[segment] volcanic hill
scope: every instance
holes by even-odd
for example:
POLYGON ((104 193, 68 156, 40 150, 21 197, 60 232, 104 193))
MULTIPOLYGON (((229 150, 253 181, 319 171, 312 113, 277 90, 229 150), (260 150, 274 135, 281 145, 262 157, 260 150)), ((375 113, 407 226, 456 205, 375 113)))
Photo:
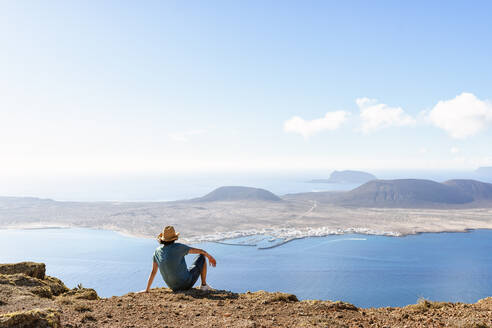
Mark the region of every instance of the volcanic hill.
POLYGON ((287 195, 287 199, 297 198, 304 199, 312 199, 321 202, 328 203, 340 206, 361 207, 406 208, 445 208, 492 207, 492 184, 473 180, 451 180, 441 183, 430 180, 416 179, 397 179, 395 180, 372 180, 352 190, 345 192, 324 192, 293 194, 287 195))
POLYGON ((202 197, 193 199, 193 201, 203 202, 224 201, 252 200, 259 201, 281 201, 281 199, 277 196, 271 192, 264 189, 258 188, 239 186, 224 186, 216 189, 206 195, 202 197))

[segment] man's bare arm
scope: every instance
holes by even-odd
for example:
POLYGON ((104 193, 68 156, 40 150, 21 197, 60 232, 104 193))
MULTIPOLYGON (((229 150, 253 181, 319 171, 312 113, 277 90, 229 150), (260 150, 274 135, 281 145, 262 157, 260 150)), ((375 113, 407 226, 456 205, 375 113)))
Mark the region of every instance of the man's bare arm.
POLYGON ((216 262, 215 258, 214 258, 209 254, 205 251, 201 249, 195 248, 190 248, 189 253, 190 254, 201 254, 208 258, 209 262, 209 264, 213 266, 214 267, 216 266, 216 262))
POLYGON ((152 270, 149 276, 146 290, 145 291, 145 292, 149 292, 150 288, 152 284, 158 269, 158 264, 155 262, 153 262, 153 265, 152 270))

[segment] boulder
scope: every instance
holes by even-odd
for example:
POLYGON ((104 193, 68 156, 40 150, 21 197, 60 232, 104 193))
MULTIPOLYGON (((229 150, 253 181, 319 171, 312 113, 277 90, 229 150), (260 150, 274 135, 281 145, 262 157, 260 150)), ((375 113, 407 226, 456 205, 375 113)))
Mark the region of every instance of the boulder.
POLYGON ((246 293, 243 297, 250 299, 255 300, 263 304, 268 304, 276 302, 298 302, 296 295, 292 294, 277 292, 268 292, 261 290, 259 291, 246 293))
POLYGON ((34 327, 39 328, 56 328, 61 327, 60 316, 59 312, 55 310, 51 309, 36 309, 28 311, 22 312, 17 312, 0 315, 0 328, 30 328, 34 327))
POLYGON ((69 290, 61 280, 53 277, 47 276, 43 279, 35 278, 22 273, 17 273, 9 275, 0 274, 0 285, 7 284, 19 287, 24 287, 31 292, 41 297, 50 298, 53 296, 57 296, 68 291, 69 290))
POLYGON ((45 285, 43 281, 43 280, 21 273, 15 273, 17 274, 5 275, 0 275, 2 283, 6 280, 11 284, 16 285, 14 286, 31 287, 38 287, 43 286, 45 285))
POLYGON ((99 299, 97 293, 94 289, 88 288, 75 288, 71 290, 70 290, 63 294, 63 297, 77 299, 91 300, 95 300, 99 299))
POLYGON ((26 262, 19 262, 21 263, 7 264, 0 264, 0 274, 5 274, 9 275, 22 273, 28 276, 40 279, 44 279, 46 270, 44 263, 26 262))
POLYGON ((46 285, 50 288, 53 295, 57 296, 64 293, 69 291, 69 290, 63 282, 59 279, 55 277, 47 276, 46 277, 44 281, 46 285))

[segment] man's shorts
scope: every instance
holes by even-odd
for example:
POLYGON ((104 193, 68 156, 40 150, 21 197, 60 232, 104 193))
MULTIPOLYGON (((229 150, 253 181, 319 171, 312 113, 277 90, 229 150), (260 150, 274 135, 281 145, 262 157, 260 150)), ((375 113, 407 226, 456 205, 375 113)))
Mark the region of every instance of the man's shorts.
POLYGON ((191 280, 189 286, 188 284, 187 288, 183 288, 184 290, 189 289, 191 289, 196 282, 200 276, 204 265, 206 265, 206 262, 205 257, 203 254, 199 254, 195 259, 192 265, 188 270, 189 270, 191 276, 191 280))

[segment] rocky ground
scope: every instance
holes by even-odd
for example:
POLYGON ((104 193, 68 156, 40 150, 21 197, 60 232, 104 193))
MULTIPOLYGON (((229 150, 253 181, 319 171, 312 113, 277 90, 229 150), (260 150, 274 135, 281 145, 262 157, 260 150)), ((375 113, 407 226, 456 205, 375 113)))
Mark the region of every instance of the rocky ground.
POLYGON ((59 279, 44 276, 44 264, 24 263, 15 265, 0 265, 0 328, 9 327, 263 327, 472 327, 492 327, 492 297, 481 300, 474 304, 452 303, 442 303, 423 300, 417 304, 399 308, 392 307, 363 309, 344 302, 320 301, 298 301, 295 295, 280 293, 257 292, 241 294, 224 291, 202 292, 195 289, 186 292, 174 293, 168 289, 154 289, 147 293, 132 293, 119 297, 100 299, 93 290, 80 287, 69 291, 59 279))

